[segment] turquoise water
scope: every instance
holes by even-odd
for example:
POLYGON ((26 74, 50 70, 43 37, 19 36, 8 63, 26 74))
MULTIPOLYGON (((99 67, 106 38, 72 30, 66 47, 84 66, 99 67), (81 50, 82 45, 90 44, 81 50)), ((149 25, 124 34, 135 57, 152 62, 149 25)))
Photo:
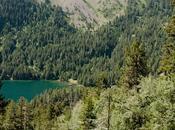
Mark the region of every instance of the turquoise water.
POLYGON ((48 89, 61 88, 65 86, 66 85, 65 83, 61 83, 57 81, 27 81, 23 80, 25 81, 3 81, 3 86, 1 91, 3 95, 6 99, 12 99, 16 101, 17 100, 22 96, 29 100, 30 100, 35 96, 43 92, 48 89))

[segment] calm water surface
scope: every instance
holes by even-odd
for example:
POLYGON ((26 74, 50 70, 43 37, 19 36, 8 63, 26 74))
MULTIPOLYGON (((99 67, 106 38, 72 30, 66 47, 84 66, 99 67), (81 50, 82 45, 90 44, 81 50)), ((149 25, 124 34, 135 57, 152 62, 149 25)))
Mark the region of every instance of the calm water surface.
POLYGON ((67 85, 65 84, 67 83, 61 83, 57 81, 35 81, 37 80, 32 81, 28 81, 22 80, 24 81, 3 81, 2 93, 5 98, 8 99, 12 99, 16 101, 17 100, 22 96, 29 100, 30 100, 35 96, 43 92, 48 89, 61 88, 67 85))

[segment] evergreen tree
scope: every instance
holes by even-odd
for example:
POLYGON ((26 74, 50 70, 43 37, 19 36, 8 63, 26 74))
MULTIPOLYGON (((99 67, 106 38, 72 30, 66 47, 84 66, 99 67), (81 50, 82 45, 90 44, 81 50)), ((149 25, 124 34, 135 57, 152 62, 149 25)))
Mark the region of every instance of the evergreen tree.
POLYGON ((133 88, 133 86, 138 85, 140 81, 141 77, 144 77, 148 75, 147 61, 146 58, 145 52, 143 48, 140 43, 135 41, 130 47, 126 49, 125 60, 123 71, 123 75, 122 75, 120 80, 119 82, 120 84, 125 86, 129 88, 133 88))
POLYGON ((16 109, 15 102, 11 101, 8 105, 6 109, 5 118, 4 117, 3 128, 6 130, 16 130, 16 109))
POLYGON ((48 106, 41 106, 36 109, 34 115, 34 123, 35 129, 41 130, 45 129, 46 130, 50 130, 52 126, 52 116, 51 118, 52 114, 50 105, 46 105, 48 106))
POLYGON ((24 105, 24 99, 22 96, 19 100, 19 102, 17 108, 17 129, 24 129, 23 125, 24 119, 23 111, 24 105))
POLYGON ((31 108, 30 104, 27 102, 25 102, 25 106, 23 110, 24 112, 24 123, 23 121, 24 130, 32 130, 33 128, 31 124, 32 119, 31 108))
POLYGON ((0 79, 0 129, 3 129, 3 119, 5 110, 5 106, 8 104, 4 101, 4 98, 1 93, 2 82, 0 79))
POLYGON ((164 73, 162 74, 169 75, 175 73, 175 44, 171 43, 172 44, 165 44, 162 50, 163 54, 162 52, 162 56, 160 62, 159 73, 164 73))
POLYGON ((27 130, 31 129, 30 130, 32 129, 31 123, 31 119, 32 119, 29 105, 27 103, 26 99, 22 97, 19 99, 19 101, 17 111, 17 119, 16 117, 17 121, 17 129, 27 130))
MULTIPOLYGON (((175 41, 174 43, 175 37, 175 17, 173 16, 170 22, 166 28, 166 30, 168 34, 169 37, 166 44, 163 46, 162 50, 162 54, 160 62, 159 71, 159 73, 164 73, 167 77, 167 75, 171 76, 170 75, 172 76, 175 72, 175 41)), ((174 7, 175 1, 175 0, 172 0, 172 4, 174 7)))
POLYGON ((4 121, 3 115, 0 115, 0 129, 4 129, 3 126, 3 119, 4 121))
POLYGON ((108 109, 108 113, 107 122, 107 130, 110 130, 111 124, 111 120, 110 122, 111 118, 111 112, 112 114, 111 105, 112 100, 111 91, 109 90, 107 98, 108 106, 107 104, 108 109))
POLYGON ((97 79, 96 82, 96 86, 100 88, 109 88, 110 86, 109 80, 108 77, 108 73, 107 72, 103 72, 99 74, 97 79))
MULTIPOLYGON (((1 93, 1 90, 0 93, 0 114, 4 114, 5 108, 5 107, 7 104, 7 103, 4 99, 4 98, 1 93)), ((0 81, 0 91, 2 86, 2 81, 0 81)))
MULTIPOLYGON (((0 129, 3 129, 3 122, 4 108, 4 99, 2 95, 0 94, 0 129)), ((0 90, 1 90, 2 84, 1 80, 0 83, 0 90)), ((1 91, 0 92, 1 93, 1 91)))
POLYGON ((82 114, 82 126, 83 130, 89 130, 95 128, 96 125, 95 124, 96 114, 94 112, 94 105, 92 99, 92 97, 88 97, 85 102, 85 106, 82 114))

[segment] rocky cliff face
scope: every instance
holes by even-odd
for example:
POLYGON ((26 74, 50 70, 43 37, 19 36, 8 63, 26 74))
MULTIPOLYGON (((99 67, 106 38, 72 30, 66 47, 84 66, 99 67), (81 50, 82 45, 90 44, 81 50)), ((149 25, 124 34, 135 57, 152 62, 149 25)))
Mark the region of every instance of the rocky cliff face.
MULTIPOLYGON (((51 2, 53 5, 57 5, 62 7, 64 11, 68 13, 70 17, 70 22, 76 26, 77 27, 85 27, 83 28, 92 27, 96 27, 96 25, 102 25, 112 20, 117 16, 118 16, 124 15, 128 2, 128 0, 51 0, 51 2)), ((41 0, 39 1, 43 1, 45 0, 41 0)))

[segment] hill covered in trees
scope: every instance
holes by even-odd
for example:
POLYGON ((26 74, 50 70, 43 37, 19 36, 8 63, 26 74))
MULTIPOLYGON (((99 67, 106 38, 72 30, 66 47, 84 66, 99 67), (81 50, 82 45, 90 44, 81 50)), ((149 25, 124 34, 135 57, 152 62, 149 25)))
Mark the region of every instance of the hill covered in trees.
MULTIPOLYGON (((40 4, 34 1, 20 0, 1 0, 0 5, 0 28, 1 61, 0 70, 2 79, 59 79, 66 80, 70 78, 77 79, 86 86, 92 87, 75 86, 71 86, 61 89, 49 90, 39 95, 29 102, 22 97, 16 102, 10 100, 6 102, 0 92, 0 129, 5 130, 104 130, 174 130, 175 126, 175 45, 174 41, 175 37, 175 17, 170 18, 174 13, 171 5, 175 5, 175 1, 160 0, 134 1, 128 1, 128 7, 125 15, 106 25, 101 27, 95 31, 84 31, 75 28, 68 23, 68 17, 62 9, 51 5, 49 1, 45 3, 40 4)), ((0 82, 0 89, 2 84, 0 82)))
POLYGON ((54 130, 87 130, 94 129, 101 130, 105 129, 116 130, 133 130, 146 129, 153 130, 151 129, 160 130, 174 130, 175 125, 174 96, 175 89, 173 81, 157 78, 150 77, 148 78, 142 79, 141 85, 136 86, 141 88, 139 93, 133 89, 128 91, 125 87, 114 88, 99 92, 99 90, 94 88, 74 88, 73 93, 70 88, 59 90, 55 90, 47 92, 36 98, 30 103, 23 98, 20 99, 18 103, 10 101, 3 116, 0 113, 0 129, 5 130, 41 130, 45 129, 50 130, 56 129, 54 130))
POLYGON ((0 23, 0 44, 1 48, 0 51, 1 55, 0 60, 0 70, 2 79, 57 79, 66 80, 70 78, 76 79, 81 83, 87 86, 95 86, 97 78, 101 75, 105 75, 110 83, 113 85, 120 76, 123 64, 124 49, 131 44, 133 40, 137 40, 145 46, 150 72, 156 75, 160 56, 161 48, 165 41, 167 36, 164 30, 164 28, 172 11, 170 4, 170 1, 164 0, 156 0, 158 1, 149 0, 145 2, 133 1, 128 1, 128 6, 125 15, 120 17, 95 31, 85 31, 75 28, 68 23, 69 19, 64 11, 60 7, 52 6, 49 1, 40 4, 32 0, 31 1, 25 0, 1 0, 0 23))
MULTIPOLYGON (((127 49, 130 53, 125 55, 125 70, 118 85, 112 86, 112 88, 105 88, 106 82, 100 82, 99 86, 93 87, 79 87, 77 86, 60 89, 49 90, 38 96, 29 102, 25 99, 21 97, 18 102, 10 101, 6 104, 3 98, 0 98, 0 109, 4 111, 0 111, 0 129, 5 130, 41 130, 45 129, 50 130, 56 129, 57 130, 95 130, 93 129, 100 130, 106 129, 111 130, 138 130, 142 129, 169 130, 174 130, 175 126, 175 104, 174 69, 169 70, 169 67, 162 71, 162 73, 167 73, 163 76, 154 77, 148 75, 146 66, 139 66, 146 62, 144 52, 139 43, 135 42, 127 49), (129 73, 134 72, 136 73, 129 73)), ((164 54, 160 60, 167 65, 165 66, 171 66, 170 62, 164 62, 164 54)), ((162 68, 161 64, 159 68, 162 68)))

